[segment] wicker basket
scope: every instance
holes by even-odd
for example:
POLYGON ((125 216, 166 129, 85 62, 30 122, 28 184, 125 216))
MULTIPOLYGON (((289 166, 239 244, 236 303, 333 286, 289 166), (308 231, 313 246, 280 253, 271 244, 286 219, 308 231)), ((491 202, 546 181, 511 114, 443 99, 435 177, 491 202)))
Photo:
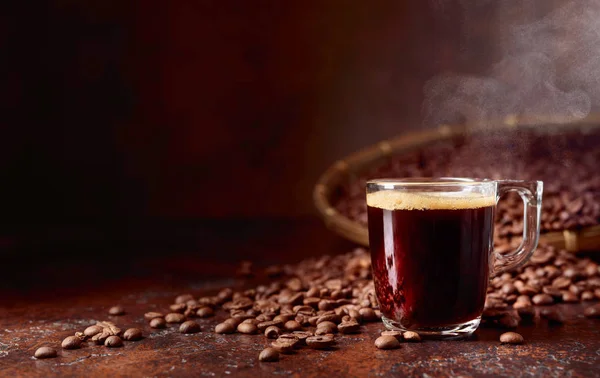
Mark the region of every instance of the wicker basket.
MULTIPOLYGON (((343 237, 362 245, 368 246, 368 231, 366 227, 340 214, 333 206, 334 197, 339 194, 342 185, 357 177, 360 173, 383 162, 391 156, 416 150, 439 141, 469 134, 470 128, 465 125, 450 126, 444 125, 437 128, 424 131, 408 133, 394 139, 383 141, 359 151, 335 163, 325 171, 318 181, 314 189, 313 196, 315 206, 323 218, 326 226, 343 237)), ((540 241, 561 248, 574 252, 596 250, 600 250, 600 225, 596 225, 577 230, 565 230, 561 232, 550 232, 540 235, 540 241)), ((524 117, 518 118, 513 116, 505 119, 501 124, 504 128, 527 127, 543 124, 548 125, 547 130, 555 131, 565 127, 574 127, 574 124, 567 124, 558 119, 542 119, 538 117, 534 120, 524 117)), ((576 124, 582 128, 591 128, 600 126, 600 114, 595 114, 576 124)))

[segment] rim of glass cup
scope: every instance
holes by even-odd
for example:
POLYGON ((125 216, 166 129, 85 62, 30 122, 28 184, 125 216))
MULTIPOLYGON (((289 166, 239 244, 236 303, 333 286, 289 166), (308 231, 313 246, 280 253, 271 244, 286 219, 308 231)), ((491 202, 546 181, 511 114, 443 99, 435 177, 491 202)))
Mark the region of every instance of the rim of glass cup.
POLYGON ((383 187, 383 189, 391 189, 396 186, 402 186, 406 187, 415 186, 450 186, 454 185, 459 186, 475 186, 489 184, 494 184, 496 180, 476 178, 438 177, 440 178, 416 177, 411 178, 389 178, 373 179, 366 182, 367 186, 372 186, 383 187))

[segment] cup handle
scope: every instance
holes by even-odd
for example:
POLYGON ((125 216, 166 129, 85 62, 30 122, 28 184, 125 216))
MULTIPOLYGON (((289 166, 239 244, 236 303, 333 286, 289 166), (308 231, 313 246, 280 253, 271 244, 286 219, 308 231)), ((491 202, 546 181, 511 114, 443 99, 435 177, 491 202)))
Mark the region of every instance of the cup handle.
POLYGON ((540 230, 540 217, 542 200, 543 182, 539 181, 498 180, 497 199, 510 192, 517 192, 520 196, 524 204, 523 223, 523 240, 516 250, 507 254, 501 254, 496 251, 493 252, 491 271, 492 276, 517 267, 525 263, 537 247, 540 230))

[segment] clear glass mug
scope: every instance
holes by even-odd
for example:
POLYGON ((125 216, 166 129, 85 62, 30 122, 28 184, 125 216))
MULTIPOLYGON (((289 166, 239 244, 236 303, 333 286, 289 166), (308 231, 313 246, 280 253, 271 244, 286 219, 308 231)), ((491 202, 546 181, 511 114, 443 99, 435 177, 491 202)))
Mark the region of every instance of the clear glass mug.
POLYGON ((384 179, 369 181, 366 186, 368 211, 369 239, 375 288, 384 324, 388 329, 416 331, 423 335, 438 338, 450 338, 466 336, 472 333, 479 325, 484 306, 489 277, 523 264, 532 254, 538 244, 543 185, 542 181, 526 181, 450 178, 412 178, 408 179, 384 179), (501 255, 493 250, 494 214, 499 198, 510 191, 518 193, 524 203, 523 242, 514 252, 501 255))

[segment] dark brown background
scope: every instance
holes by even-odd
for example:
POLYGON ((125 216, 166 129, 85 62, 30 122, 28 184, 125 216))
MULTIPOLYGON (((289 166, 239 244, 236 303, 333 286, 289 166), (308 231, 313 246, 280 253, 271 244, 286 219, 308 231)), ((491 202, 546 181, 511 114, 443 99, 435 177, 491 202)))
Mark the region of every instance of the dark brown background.
POLYGON ((176 243, 197 232, 208 232, 204 222, 213 219, 281 219, 316 215, 311 202, 311 189, 319 174, 336 159, 379 140, 421 126, 422 87, 429 78, 441 72, 482 72, 498 57, 494 47, 494 7, 486 1, 467 17, 457 1, 381 1, 377 2, 319 1, 90 1, 56 0, 41 2, 3 2, 0 23, 1 68, 5 79, 0 89, 0 247, 4 255, 15 255, 20 248, 39 251, 39 247, 57 246, 59 255, 69 254, 68 247, 84 244, 100 248, 176 243))

